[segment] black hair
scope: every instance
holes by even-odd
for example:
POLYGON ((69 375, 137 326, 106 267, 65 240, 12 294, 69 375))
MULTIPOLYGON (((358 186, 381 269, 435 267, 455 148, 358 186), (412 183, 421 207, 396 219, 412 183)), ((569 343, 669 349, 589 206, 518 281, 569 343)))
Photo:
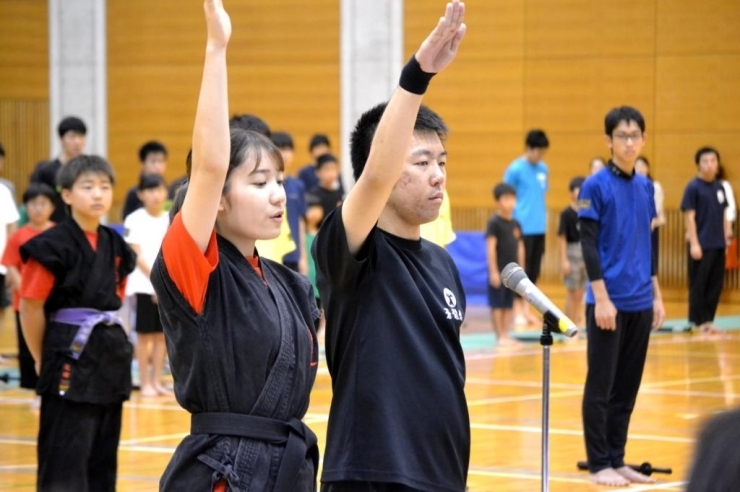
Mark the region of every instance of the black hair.
MULTIPOLYGON (((224 190, 224 194, 228 191, 230 175, 235 168, 244 163, 248 157, 254 157, 256 162, 255 167, 260 163, 263 153, 268 153, 277 164, 280 172, 284 172, 284 164, 281 153, 268 137, 254 131, 249 130, 245 130, 239 127, 233 126, 230 129, 230 156, 224 190)), ((192 148, 188 154, 186 160, 186 172, 189 180, 192 169, 192 148)))
POLYGON ((86 135, 87 131, 86 125, 80 118, 72 116, 63 118, 58 126, 58 134, 61 139, 68 132, 73 131, 82 135, 86 135))
POLYGON ((277 132, 272 132, 271 139, 274 145, 279 149, 287 149, 294 150, 294 142, 292 136, 286 132, 281 131, 277 132))
POLYGON ((581 188, 585 180, 585 178, 581 176, 577 176, 577 177, 572 178, 570 182, 569 183, 569 191, 573 192, 572 191, 577 188, 581 188))
POLYGON ((243 130, 252 131, 262 135, 268 138, 271 136, 271 132, 267 123, 259 117, 251 114, 234 114, 229 122, 230 128, 239 128, 243 130))
POLYGON ((71 190, 74 184, 81 175, 89 173, 103 175, 109 178, 111 185, 115 185, 115 174, 110 163, 102 157, 95 155, 82 154, 72 159, 60 168, 57 174, 57 183, 60 188, 71 190))
POLYGON ((0 157, 5 157, 6 155, 4 147, 2 143, 0 143, 0 157))
POLYGON ((315 194, 313 193, 306 193, 305 196, 306 207, 309 208, 313 206, 317 206, 321 207, 321 201, 319 197, 315 194))
POLYGON ((330 141, 327 135, 323 134, 314 134, 311 138, 309 144, 309 151, 313 151, 314 148, 323 145, 330 148, 331 146, 330 141))
POLYGON ((44 183, 32 183, 24 192, 22 196, 22 203, 26 204, 31 201, 38 197, 43 196, 47 197, 52 203, 54 205, 56 197, 55 191, 48 185, 44 183))
POLYGON ((733 410, 713 417, 705 423, 700 433, 696 444, 686 492, 723 492, 740 490, 740 447, 738 443, 740 439, 740 410, 733 410))
POLYGON ((168 153, 166 148, 161 142, 157 141, 147 141, 139 150, 139 162, 144 163, 149 155, 155 153, 163 153, 166 157, 168 153))
POLYGON ((170 225, 174 219, 176 215, 182 208, 189 184, 189 180, 185 180, 176 191, 174 196, 172 200, 171 207, 169 213, 169 219, 170 225))
POLYGON ((502 196, 507 195, 511 195, 516 196, 516 189, 512 185, 505 183, 498 183, 493 189, 493 195, 496 201, 499 201, 502 196))
MULTIPOLYGON (((350 153, 354 177, 355 181, 360 177, 367 161, 374 136, 381 118, 388 103, 381 103, 367 111, 360 117, 350 137, 350 153)), ((449 132, 447 126, 439 115, 423 104, 419 109, 414 126, 414 132, 429 133, 436 133, 443 142, 449 132)))
POLYGON ((720 155, 718 151, 714 147, 708 146, 704 146, 697 151, 695 155, 695 165, 699 165, 702 156, 706 154, 713 153, 716 155, 718 163, 720 162, 720 155))
POLYGON ((629 106, 621 106, 612 109, 607 114, 605 118, 605 134, 611 137, 614 130, 619 124, 621 122, 629 123, 633 121, 635 122, 643 133, 645 132, 645 121, 640 111, 633 107, 629 106))
POLYGON ((166 183, 164 179, 161 175, 155 174, 141 174, 137 188, 140 191, 162 187, 166 187, 166 183))
POLYGON ((338 160, 336 156, 330 153, 325 153, 318 157, 316 161, 316 170, 320 169, 323 166, 328 163, 337 163, 338 165, 338 160))
POLYGON ((528 132, 525 140, 525 144, 527 148, 532 149, 545 149, 549 148, 549 141, 544 131, 540 129, 533 129, 528 132))

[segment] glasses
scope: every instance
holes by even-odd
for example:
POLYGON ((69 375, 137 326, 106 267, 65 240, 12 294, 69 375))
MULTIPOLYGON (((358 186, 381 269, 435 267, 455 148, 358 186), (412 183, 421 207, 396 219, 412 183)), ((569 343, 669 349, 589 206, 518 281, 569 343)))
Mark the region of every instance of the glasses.
POLYGON ((636 133, 629 134, 621 133, 617 133, 613 134, 613 138, 617 140, 625 143, 631 140, 633 143, 638 141, 642 139, 642 135, 641 131, 636 133))

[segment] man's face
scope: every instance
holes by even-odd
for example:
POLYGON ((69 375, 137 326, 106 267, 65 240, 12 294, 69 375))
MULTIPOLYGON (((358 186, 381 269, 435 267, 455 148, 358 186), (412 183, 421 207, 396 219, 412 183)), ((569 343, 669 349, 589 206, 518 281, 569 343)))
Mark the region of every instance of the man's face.
POLYGON ((701 177, 706 180, 711 181, 715 179, 718 172, 719 165, 719 161, 715 152, 704 152, 700 157, 698 166, 701 177))
POLYGON ((86 135, 75 131, 67 131, 60 139, 63 154, 69 159, 71 159, 80 155, 84 152, 86 141, 86 135))
POLYGON ((161 152, 149 152, 146 157, 145 160, 142 164, 142 174, 154 174, 164 176, 167 164, 167 155, 161 152))
POLYGON ((323 144, 321 144, 312 148, 311 151, 312 156, 315 160, 322 155, 329 153, 330 153, 331 149, 327 145, 323 144))
POLYGON ((388 205, 405 224, 415 226, 435 220, 439 214, 440 207, 442 203, 446 179, 446 163, 447 153, 438 135, 434 132, 414 132, 409 152, 403 172, 392 190, 388 205))
POLYGON ((606 136, 606 141, 607 145, 612 151, 615 160, 619 163, 634 163, 640 155, 645 144, 645 137, 637 123, 634 121, 621 121, 610 135, 606 136))
POLYGON ((529 163, 534 164, 541 162, 543 160, 547 150, 546 148, 530 148, 528 147, 525 152, 525 157, 529 163))

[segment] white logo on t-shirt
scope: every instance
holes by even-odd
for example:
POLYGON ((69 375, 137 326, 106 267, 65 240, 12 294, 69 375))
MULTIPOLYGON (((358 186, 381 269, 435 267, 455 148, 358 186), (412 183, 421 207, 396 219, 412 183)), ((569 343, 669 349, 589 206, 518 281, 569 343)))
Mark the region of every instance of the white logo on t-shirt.
POLYGON ((463 319, 463 315, 462 310, 456 309, 457 303, 456 297, 452 291, 448 288, 444 288, 443 293, 446 304, 450 307, 444 309, 445 314, 447 319, 453 319, 460 321, 463 319))
POLYGON ((542 172, 538 173, 537 174, 537 179, 539 182, 543 190, 547 188, 547 177, 546 173, 542 172))
POLYGON ((718 190, 717 193, 717 197, 720 204, 724 204, 725 202, 725 196, 723 190, 718 190))

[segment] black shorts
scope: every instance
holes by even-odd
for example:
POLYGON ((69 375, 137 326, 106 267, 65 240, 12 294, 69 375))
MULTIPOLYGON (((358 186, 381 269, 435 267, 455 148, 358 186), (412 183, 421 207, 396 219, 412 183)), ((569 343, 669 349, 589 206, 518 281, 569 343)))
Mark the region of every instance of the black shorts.
POLYGON ((0 310, 8 307, 11 305, 11 301, 6 284, 6 274, 0 274, 0 310))
POLYGON ((492 287, 489 282, 488 287, 488 304, 491 309, 512 309, 514 300, 514 292, 502 285, 496 288, 492 287))
POLYGON ((153 302, 152 295, 148 294, 144 294, 136 293, 136 316, 135 331, 142 334, 159 333, 163 333, 163 328, 160 319, 158 309, 158 305, 153 302))

